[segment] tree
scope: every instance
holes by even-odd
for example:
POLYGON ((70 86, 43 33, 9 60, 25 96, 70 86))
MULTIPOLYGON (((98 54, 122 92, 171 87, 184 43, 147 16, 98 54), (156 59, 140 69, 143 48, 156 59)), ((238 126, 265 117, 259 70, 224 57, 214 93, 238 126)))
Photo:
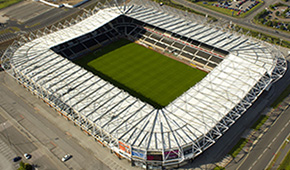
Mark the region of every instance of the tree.
POLYGON ((32 170, 33 169, 32 165, 28 164, 30 163, 25 163, 25 169, 28 170, 32 170))
POLYGON ((32 165, 28 164, 30 163, 25 163, 21 161, 19 164, 20 168, 19 166, 18 170, 32 170, 33 169, 32 165))
POLYGON ((276 20, 274 20, 272 24, 274 25, 272 26, 277 26, 278 25, 278 21, 276 20))
POLYGON ((19 166, 18 170, 25 170, 24 166, 26 165, 22 162, 24 161, 21 161, 19 164, 20 168, 19 166))
POLYGON ((274 7, 274 5, 270 5, 269 8, 273 10, 274 10, 275 5, 274 7))
POLYGON ((264 9, 264 10, 259 13, 255 16, 255 19, 265 18, 268 14, 269 12, 268 11, 264 9))
POLYGON ((264 36, 262 36, 261 40, 266 41, 268 39, 264 36))
POLYGON ((278 11, 276 11, 275 15, 278 16, 280 15, 280 12, 278 11))
POLYGON ((272 21, 268 21, 264 24, 268 26, 273 26, 273 25, 272 21))
POLYGON ((264 24, 264 22, 265 22, 267 21, 263 18, 259 20, 261 21, 260 22, 264 24))

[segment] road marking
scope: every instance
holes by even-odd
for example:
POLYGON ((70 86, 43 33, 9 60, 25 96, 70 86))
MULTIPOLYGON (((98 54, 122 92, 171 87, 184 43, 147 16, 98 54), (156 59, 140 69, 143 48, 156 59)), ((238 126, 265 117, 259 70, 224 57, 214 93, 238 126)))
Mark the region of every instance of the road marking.
POLYGON ((24 116, 20 114, 19 116, 23 119, 24 119, 24 116))
POLYGON ((50 141, 50 142, 53 146, 57 147, 57 146, 54 142, 50 141))
POLYGON ((33 110, 40 111, 40 109, 36 107, 33 108, 35 109, 33 110))
MULTIPOLYGON (((266 151, 265 149, 263 152, 263 155, 266 151)), ((260 156, 261 156, 261 155, 260 154, 260 156)))
MULTIPOLYGON (((253 163, 249 169, 250 170, 254 167, 257 162, 262 156, 266 151, 266 150, 270 148, 273 143, 274 143, 277 138, 282 132, 282 130, 283 132, 285 128, 289 125, 290 121, 290 120, 289 120, 280 131, 271 142, 268 146, 268 147, 264 149, 263 153, 261 154, 260 155, 257 160, 253 163)), ((284 139, 283 141, 282 145, 284 143, 284 139)), ((276 151, 274 154, 275 156, 276 151)))
MULTIPOLYGON (((17 155, 13 149, 11 149, 9 145, 5 143, 1 138, 0 141, 0 156, 2 165, 5 165, 5 169, 9 169, 9 168, 8 167, 12 166, 15 168, 14 169, 15 169, 19 168, 19 165, 14 163, 12 163, 12 159, 17 155), (5 162, 7 160, 10 162, 5 162)), ((1 164, 0 167, 2 167, 1 164)), ((13 168, 10 168, 11 169, 13 169, 13 168)), ((2 169, 4 169, 3 167, 2 169)))
POLYGON ((66 132, 66 136, 67 135, 71 137, 73 136, 68 132, 66 132))
MULTIPOLYGON (((277 158, 277 154, 276 153, 280 152, 280 151, 282 147, 285 142, 283 142, 279 147, 275 153, 273 153, 273 156, 267 165, 266 168, 270 166, 270 165, 274 159, 276 156, 277 158)), ((284 141, 288 140, 289 136, 290 138, 290 133, 286 136, 285 140, 282 141, 284 141)), ((275 165, 275 161, 274 164, 269 168, 271 168, 275 165)))

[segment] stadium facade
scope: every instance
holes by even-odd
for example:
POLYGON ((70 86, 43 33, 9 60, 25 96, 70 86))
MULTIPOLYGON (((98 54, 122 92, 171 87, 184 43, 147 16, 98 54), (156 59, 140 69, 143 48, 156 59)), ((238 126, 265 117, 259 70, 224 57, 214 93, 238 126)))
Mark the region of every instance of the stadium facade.
POLYGON ((286 70, 286 61, 283 55, 274 47, 264 42, 212 25, 203 23, 202 19, 191 14, 180 12, 165 6, 161 7, 153 3, 138 1, 123 6, 109 5, 91 10, 76 18, 29 35, 14 43, 6 50, 2 57, 2 67, 21 84, 44 101, 67 119, 72 121, 89 135, 118 155, 132 161, 132 164, 149 168, 179 165, 193 159, 213 144, 235 123, 269 85, 282 77, 286 70), (114 41, 120 37, 124 37, 143 45, 164 52, 171 53, 177 58, 197 68, 208 72, 207 76, 167 106, 161 109, 157 109, 124 91, 103 80, 90 72, 74 64, 70 60, 100 48, 104 45, 114 41))

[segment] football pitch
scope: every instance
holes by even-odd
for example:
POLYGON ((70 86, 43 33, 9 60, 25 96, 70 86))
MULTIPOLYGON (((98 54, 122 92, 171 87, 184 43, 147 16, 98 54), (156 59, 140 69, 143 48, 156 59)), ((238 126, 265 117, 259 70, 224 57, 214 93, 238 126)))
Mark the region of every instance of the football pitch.
POLYGON ((116 86, 128 92, 132 95, 150 104, 156 108, 163 108, 186 91, 195 84, 204 78, 207 74, 207 73, 189 66, 149 49, 125 39, 121 39, 96 51, 74 61, 77 64, 83 67, 116 86))

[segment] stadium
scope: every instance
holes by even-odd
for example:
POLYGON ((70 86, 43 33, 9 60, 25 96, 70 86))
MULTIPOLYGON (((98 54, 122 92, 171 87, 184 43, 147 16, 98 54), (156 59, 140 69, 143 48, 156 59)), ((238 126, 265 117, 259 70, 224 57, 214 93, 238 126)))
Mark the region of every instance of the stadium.
MULTIPOLYGON (((131 161, 133 165, 149 168, 160 168, 181 165, 195 158, 212 145, 241 117, 264 90, 277 80, 282 77, 286 70, 286 60, 278 49, 266 43, 225 29, 216 25, 207 24, 203 19, 198 16, 146 1, 132 1, 126 4, 120 5, 107 3, 103 6, 98 6, 71 20, 22 37, 19 41, 15 41, 5 52, 2 57, 2 66, 7 73, 58 112, 100 143, 108 148, 117 155, 131 161), (164 67, 165 72, 160 72, 161 76, 152 75, 157 79, 161 79, 148 87, 147 91, 154 92, 160 89, 154 96, 146 96, 148 92, 139 92, 139 88, 131 90, 131 86, 127 87, 127 82, 118 82, 126 79, 136 71, 147 67, 153 72, 164 67), (158 102, 154 97, 158 99, 164 95, 173 93, 185 79, 188 86, 175 94, 169 100, 158 102), (161 78, 166 74, 171 76, 188 69, 190 73, 183 75, 172 84, 165 86, 170 78, 161 78), (124 75, 127 70, 120 66, 120 70, 114 71, 115 67, 131 61, 140 66, 124 75), (96 57, 105 61, 95 65, 95 59, 81 63, 88 57, 101 52, 105 57, 96 57), (111 67, 107 67, 119 59, 123 52, 127 56, 126 61, 122 61, 111 67), (135 56, 144 52, 150 54, 135 61, 135 56), (97 67, 95 71, 86 68, 87 62, 97 67), (167 63, 150 68, 162 58, 162 63, 167 63), (118 47, 110 50, 110 45, 120 42, 118 47), (166 64, 173 62, 173 67, 165 68, 166 64), (156 57, 149 60, 152 51, 156 57), (124 46, 129 49, 117 51, 124 46), (114 79, 120 74, 124 77, 114 79), (104 73, 103 68, 110 71, 104 73), (143 61, 148 64, 142 66, 143 61), (181 70, 174 69, 181 66, 181 70), (175 71, 169 74, 170 69, 175 71), (112 55, 112 50, 117 52, 112 55)), ((132 78, 129 82, 139 81, 140 75, 132 78)), ((141 86, 152 80, 141 82, 136 86, 141 86)))

